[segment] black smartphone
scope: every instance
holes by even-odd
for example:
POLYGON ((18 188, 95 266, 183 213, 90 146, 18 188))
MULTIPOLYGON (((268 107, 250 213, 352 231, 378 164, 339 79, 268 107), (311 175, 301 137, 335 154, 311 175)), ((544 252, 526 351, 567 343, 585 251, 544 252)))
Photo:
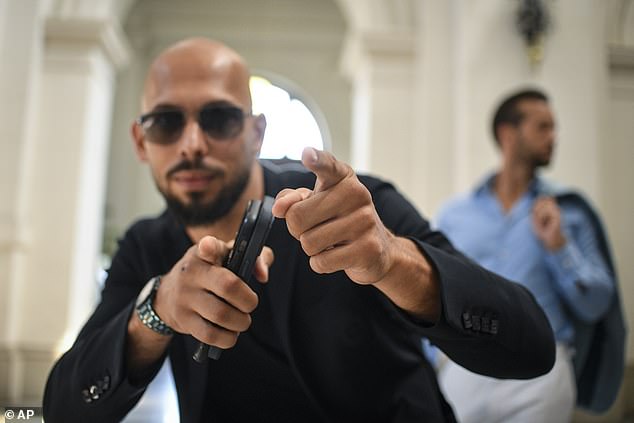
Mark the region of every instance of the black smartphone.
MULTIPOLYGON (((233 272, 243 280, 248 281, 252 274, 256 260, 261 252, 274 220, 272 212, 272 208, 274 201, 273 197, 265 196, 263 200, 250 200, 247 206, 240 226, 236 235, 234 244, 223 265, 233 272)), ((193 356, 194 360, 200 363, 204 362, 208 357, 217 360, 220 356, 223 349, 213 346, 209 346, 201 341, 197 350, 193 356)))

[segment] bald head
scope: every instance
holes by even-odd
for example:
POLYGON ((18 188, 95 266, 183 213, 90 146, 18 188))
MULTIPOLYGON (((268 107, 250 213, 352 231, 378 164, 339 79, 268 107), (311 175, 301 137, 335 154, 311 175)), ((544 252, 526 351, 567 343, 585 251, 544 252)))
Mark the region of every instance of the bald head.
POLYGON ((177 43, 164 50, 153 62, 150 67, 145 81, 142 105, 144 113, 159 104, 176 102, 185 107, 188 102, 196 103, 196 96, 212 95, 215 100, 224 100, 235 104, 247 111, 251 111, 251 100, 249 88, 249 79, 250 75, 246 64, 239 54, 225 45, 215 41, 204 38, 190 38, 177 43))

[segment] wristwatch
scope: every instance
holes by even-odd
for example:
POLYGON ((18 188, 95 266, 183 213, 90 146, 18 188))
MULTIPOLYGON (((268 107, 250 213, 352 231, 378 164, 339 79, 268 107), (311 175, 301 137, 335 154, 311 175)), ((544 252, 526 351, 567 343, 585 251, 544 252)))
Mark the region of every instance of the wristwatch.
POLYGON ((161 276, 156 276, 149 280, 142 290, 137 298, 136 305, 136 312, 143 324, 157 333, 167 336, 172 335, 174 332, 158 315, 153 308, 153 302, 161 280, 161 276))

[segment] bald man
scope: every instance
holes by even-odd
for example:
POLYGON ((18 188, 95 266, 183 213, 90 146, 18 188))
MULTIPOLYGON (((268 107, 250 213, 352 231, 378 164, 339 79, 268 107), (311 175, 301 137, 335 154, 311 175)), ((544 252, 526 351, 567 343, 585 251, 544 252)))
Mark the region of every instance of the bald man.
POLYGON ((305 149, 301 163, 285 168, 257 159, 266 126, 265 117, 252 114, 248 68, 237 53, 217 42, 199 38, 182 41, 163 52, 151 65, 144 89, 141 115, 131 126, 137 157, 147 163, 168 207, 160 216, 136 222, 124 235, 109 271, 100 303, 71 348, 54 366, 45 390, 44 413, 47 422, 113 422, 121 420, 136 403, 168 355, 171 361, 183 422, 233 421, 310 422, 337 421, 348 422, 455 421, 438 388, 433 369, 421 353, 420 336, 425 336, 468 369, 497 377, 530 378, 549 371, 555 358, 552 332, 543 313, 527 290, 481 268, 463 257, 390 185, 375 178, 359 175, 327 152, 305 149), (274 195, 273 214, 277 217, 252 277, 244 281, 222 266, 248 201, 274 195), (219 359, 199 363, 191 359, 199 341, 225 350, 219 359))

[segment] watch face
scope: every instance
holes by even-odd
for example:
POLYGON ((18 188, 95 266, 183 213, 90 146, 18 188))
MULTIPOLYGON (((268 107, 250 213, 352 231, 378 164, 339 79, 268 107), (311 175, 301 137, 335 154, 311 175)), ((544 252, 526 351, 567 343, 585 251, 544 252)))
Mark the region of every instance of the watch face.
POLYGON ((137 298, 136 303, 137 307, 143 303, 148 297, 151 293, 152 292, 155 281, 153 277, 150 281, 148 281, 141 291, 137 298))

